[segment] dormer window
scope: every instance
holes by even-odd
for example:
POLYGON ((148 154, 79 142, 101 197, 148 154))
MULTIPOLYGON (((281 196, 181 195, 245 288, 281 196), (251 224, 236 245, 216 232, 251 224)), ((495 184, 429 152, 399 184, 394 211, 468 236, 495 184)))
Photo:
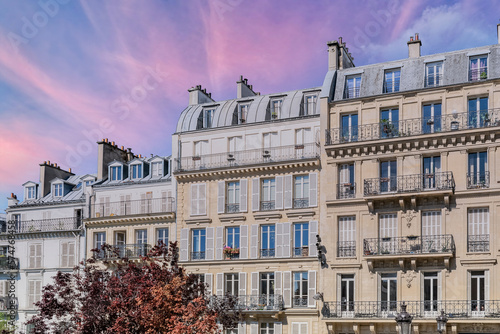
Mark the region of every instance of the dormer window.
POLYGON ((276 119, 280 118, 281 114, 282 102, 284 101, 281 99, 272 99, 270 105, 271 113, 271 117, 272 119, 276 119))
POLYGON ((304 115, 310 115, 315 114, 316 105, 317 99, 317 94, 309 94, 304 96, 304 104, 303 108, 304 112, 304 115))
POLYGON ((479 55, 481 56, 470 57, 469 76, 469 81, 474 81, 483 80, 488 78, 488 69, 487 62, 488 58, 487 55, 479 55))
POLYGON ((204 109, 203 112, 203 128, 211 128, 212 126, 213 118, 215 111, 215 109, 204 109))
POLYGON ((238 105, 238 124, 241 124, 246 123, 247 117, 248 112, 250 104, 248 103, 243 103, 238 105))
POLYGON ((111 174, 111 181, 115 181, 123 179, 122 178, 122 166, 115 166, 110 168, 111 174))
POLYGON ((346 78, 346 81, 344 94, 344 98, 356 98, 360 96, 361 75, 354 75, 346 78))
POLYGON ((162 162, 154 162, 151 164, 152 176, 152 177, 159 176, 163 176, 162 166, 162 162))
POLYGON ((62 197, 63 195, 63 184, 61 183, 59 184, 55 184, 54 187, 54 196, 57 197, 62 197))
POLYGON ((90 180, 86 181, 85 180, 85 185, 88 186, 89 186, 94 182, 90 180))
POLYGON ((385 71, 384 82, 384 93, 386 93, 399 92, 400 88, 400 75, 401 71, 398 67, 397 69, 387 70, 385 71))
POLYGON ((36 190, 35 186, 29 186, 31 187, 27 187, 27 198, 28 200, 35 199, 36 197, 36 190))
POLYGON ((138 179, 142 178, 142 165, 140 164, 136 164, 131 166, 131 179, 138 179))

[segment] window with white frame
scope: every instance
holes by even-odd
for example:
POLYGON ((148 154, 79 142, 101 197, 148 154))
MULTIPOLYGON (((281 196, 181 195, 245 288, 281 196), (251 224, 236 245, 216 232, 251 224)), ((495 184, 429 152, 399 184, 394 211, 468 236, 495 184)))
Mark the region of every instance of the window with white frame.
POLYGON ((215 111, 215 109, 204 109, 203 112, 203 128, 211 128, 212 126, 213 118, 215 111))
POLYGON ((168 246, 169 239, 168 238, 168 232, 169 234, 168 228, 160 228, 156 229, 156 234, 157 244, 160 244, 160 242, 168 246))
POLYGON ((293 307, 307 307, 308 303, 307 296, 308 298, 308 272, 304 271, 300 272, 293 272, 293 307))
POLYGON ((249 103, 240 103, 238 106, 238 124, 242 124, 246 122, 247 118, 248 112, 250 105, 249 103))
POLYGON ((387 214, 379 214, 379 229, 380 247, 379 251, 383 254, 395 254, 397 251, 397 244, 394 238, 396 238, 398 234, 397 225, 397 213, 391 213, 387 214))
POLYGON ((101 250, 104 244, 106 244, 106 233, 104 232, 95 232, 94 235, 94 248, 98 250, 99 251, 101 250))
POLYGON ((206 244, 206 229, 193 229, 192 232, 192 247, 191 260, 204 260, 205 258, 206 244))
POLYGON ((57 184, 55 184, 54 187, 54 196, 57 197, 62 197, 63 195, 63 184, 61 183, 57 184))
POLYGON ((349 113, 341 115, 341 134, 342 132, 341 142, 354 142, 358 140, 358 129, 359 131, 358 122, 358 113, 349 113))
POLYGON ((225 288, 224 293, 229 295, 238 296, 239 286, 238 273, 233 273, 229 274, 225 274, 225 288))
POLYGON ((470 152, 468 155, 468 165, 467 186, 469 189, 474 188, 488 188, 489 186, 488 158, 488 151, 482 151, 480 152, 470 152))
POLYGON ((142 178, 142 165, 140 164, 135 164, 131 166, 131 178, 134 179, 138 179, 142 178))
POLYGON ((205 215, 206 213, 206 184, 204 183, 201 183, 197 184, 192 184, 191 187, 191 215, 205 215))
POLYGON ((360 96, 361 75, 352 75, 354 76, 350 76, 346 77, 346 81, 344 94, 344 98, 356 98, 360 96))
POLYGON ((423 211, 421 219, 422 219, 421 226, 422 224, 422 241, 415 240, 410 242, 410 251, 419 251, 423 246, 423 251, 426 252, 439 249, 439 250, 444 252, 451 251, 452 246, 446 236, 442 236, 441 212, 438 210, 433 210, 431 211, 423 211))
POLYGON ((309 256, 309 222, 303 223, 297 223, 293 224, 294 232, 294 237, 293 241, 294 243, 293 256, 298 257, 309 256))
POLYGON ((469 60, 469 81, 474 81, 487 79, 488 77, 488 56, 486 55, 480 55, 478 56, 470 57, 469 60))
POLYGON ((294 334, 308 334, 308 323, 306 322, 292 322, 292 328, 291 333, 294 334))
POLYGON ((380 292, 381 310, 387 312, 391 311, 393 312, 397 311, 397 273, 382 273, 380 282, 381 284, 380 288, 380 292))
POLYGON ((275 178, 270 178, 266 179, 262 179, 261 182, 261 210, 263 211, 274 210, 275 208, 275 178))
POLYGON ((28 268, 32 269, 37 268, 41 268, 42 266, 42 244, 30 244, 29 247, 28 268))
POLYGON ((30 309, 34 309, 35 307, 35 303, 41 300, 42 284, 42 280, 40 279, 30 279, 32 280, 28 280, 28 299, 27 308, 30 309))
POLYGON ((275 255, 275 237, 276 239, 275 230, 275 226, 274 224, 272 225, 262 225, 261 228, 261 258, 267 258, 274 257, 275 255))
POLYGON ((337 192, 337 198, 341 199, 354 198, 355 196, 355 167, 354 163, 347 163, 339 165, 339 182, 337 192))
POLYGON ((273 334, 275 333, 274 328, 274 323, 270 322, 264 322, 260 323, 260 334, 273 334))
POLYGON ((304 104, 303 108, 304 112, 304 115, 311 115, 315 114, 317 99, 318 95, 316 94, 308 94, 304 96, 304 104))
POLYGON ((294 194, 293 192, 294 197, 293 208, 302 208, 309 207, 309 175, 299 175, 294 177, 294 194))
POLYGON ((489 252, 490 248, 489 216, 489 208, 469 208, 468 211, 468 252, 489 252))
POLYGON ((486 96, 482 97, 476 97, 468 99, 468 128, 479 128, 488 126, 492 123, 491 116, 492 116, 489 112, 489 98, 486 96))
POLYGON ((438 312, 439 291, 440 287, 438 276, 438 272, 423 272, 423 291, 424 311, 429 312, 438 312))
POLYGON ((433 87, 442 85, 443 73, 443 63, 444 62, 440 61, 439 62, 435 62, 429 63, 426 64, 425 73, 425 87, 433 87))
POLYGON ((303 128, 299 129, 295 129, 295 148, 298 149, 302 149, 306 148, 304 146, 305 144, 309 144, 313 142, 312 137, 312 133, 311 128, 303 128))
POLYGON ((271 118, 273 119, 277 119, 281 118, 282 104, 283 100, 280 98, 278 99, 271 99, 270 104, 271 118))
POLYGON ((153 177, 162 176, 163 176, 163 165, 161 161, 157 161, 159 162, 155 162, 151 163, 151 174, 153 177))
POLYGON ((399 69, 396 69, 386 70, 384 76, 384 93, 399 92, 400 88, 400 77, 401 69, 397 68, 399 69))
POLYGON ((354 289, 354 274, 341 274, 340 277, 340 288, 341 294, 340 298, 341 306, 341 312, 350 312, 354 311, 354 296, 355 298, 354 289))
POLYGON ((115 166, 110 168, 111 174, 111 181, 121 180, 122 178, 122 166, 115 166))
POLYGON ((484 313, 486 304, 485 300, 489 299, 488 298, 488 276, 486 271, 482 270, 478 271, 470 271, 469 276, 470 294, 469 299, 471 302, 470 309, 473 313, 473 317, 475 315, 480 316, 478 315, 484 316, 484 313))
POLYGON ((29 186, 31 187, 27 187, 27 199, 35 199, 36 197, 36 187, 34 186, 29 186))
MULTIPOLYGON (((356 256, 356 221, 355 216, 341 216, 338 220, 338 257, 352 257, 356 256)), ((369 249, 365 250, 369 252, 369 249)))
POLYGON ((224 251, 226 258, 239 258, 240 242, 240 227, 227 227, 226 230, 226 244, 224 248, 224 251))
POLYGON ((61 267, 71 267, 75 266, 75 242, 62 242, 61 245, 61 267))
POLYGON ((264 133, 263 136, 263 141, 264 155, 269 154, 269 157, 271 153, 272 153, 270 149, 279 145, 279 140, 278 133, 276 132, 271 132, 269 133, 264 133))
POLYGON ((234 155, 236 153, 243 149, 243 140, 241 136, 236 136, 238 137, 232 137, 228 138, 228 152, 229 152, 234 155))
POLYGON ((422 126, 423 133, 430 133, 441 132, 442 128, 442 120, 441 115, 442 117, 441 107, 442 107, 441 103, 432 103, 423 105, 422 112, 423 113, 422 126))

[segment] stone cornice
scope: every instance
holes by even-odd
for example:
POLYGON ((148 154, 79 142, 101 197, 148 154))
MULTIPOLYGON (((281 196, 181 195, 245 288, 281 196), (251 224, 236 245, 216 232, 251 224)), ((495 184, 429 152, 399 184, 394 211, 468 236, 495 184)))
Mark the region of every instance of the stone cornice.
POLYGON ((142 222, 165 221, 175 221, 175 212, 170 213, 154 214, 144 214, 121 216, 113 216, 96 218, 86 219, 84 221, 86 227, 98 226, 107 225, 113 225, 117 223, 134 224, 142 222))

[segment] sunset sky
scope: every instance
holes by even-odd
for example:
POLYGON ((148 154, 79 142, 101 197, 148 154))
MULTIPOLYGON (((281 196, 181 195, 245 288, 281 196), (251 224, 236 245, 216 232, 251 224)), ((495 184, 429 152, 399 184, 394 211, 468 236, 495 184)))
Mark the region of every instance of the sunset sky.
POLYGON ((7 206, 6 198, 12 191, 22 198, 22 184, 29 180, 39 182, 39 163, 49 160, 78 174, 96 173, 97 163, 97 141, 104 137, 131 149, 137 154, 170 155, 171 139, 179 115, 188 103, 188 88, 200 84, 210 92, 215 100, 236 98, 236 82, 241 74, 262 94, 320 86, 327 70, 326 42, 342 36, 348 46, 357 66, 378 62, 400 59, 408 56, 407 42, 414 33, 419 32, 424 55, 497 43, 496 26, 500 17, 498 2, 481 0, 473 1, 401 1, 297 1, 200 0, 178 1, 157 0, 139 1, 124 0, 90 1, 64 0, 16 1, 0 0, 0 213, 7 206), (135 93, 136 101, 129 97, 135 93))

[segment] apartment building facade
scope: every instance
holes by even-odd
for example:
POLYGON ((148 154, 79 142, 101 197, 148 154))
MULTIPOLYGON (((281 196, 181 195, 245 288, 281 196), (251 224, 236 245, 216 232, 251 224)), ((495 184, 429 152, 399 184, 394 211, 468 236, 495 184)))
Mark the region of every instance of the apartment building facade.
POLYGON ((1 306, 3 311, 8 311, 10 303, 17 306, 17 329, 23 331, 27 330, 25 323, 33 315, 37 312, 34 303, 40 300, 43 286, 52 282, 52 278, 58 271, 65 272, 71 272, 74 266, 84 259, 85 247, 82 220, 87 211, 86 201, 91 185, 96 179, 96 175, 74 175, 71 170, 67 171, 49 162, 44 162, 40 167, 40 182, 29 181, 24 184, 24 195, 22 200, 18 200, 14 194, 8 199, 7 218, 6 224, 2 224, 0 236, 0 261, 1 273, 0 280, 1 306), (11 277, 15 277, 15 291, 12 291, 9 281, 11 277), (11 300, 7 295, 9 290, 16 295, 15 300, 11 300), (12 266, 10 262, 12 257, 16 265, 12 266), (14 248, 9 249, 9 245, 14 248))
MULTIPOLYGON (((321 317, 323 333, 397 333, 395 318, 404 300, 413 319, 413 332, 433 333, 437 331, 436 318, 442 310, 448 318, 447 333, 496 333, 500 331, 500 291, 494 282, 499 279, 498 258, 498 210, 500 203, 500 143, 500 45, 495 45, 426 56, 421 55, 421 43, 418 34, 408 42, 410 58, 378 64, 346 68, 331 56, 327 77, 330 93, 321 97, 322 150, 321 154, 320 201, 321 205, 320 234, 326 248, 328 269, 322 270, 319 286, 324 298, 321 317)), ((345 44, 341 41, 329 43, 329 54, 334 56, 345 44)))
POLYGON ((208 285, 209 293, 220 298, 227 294, 238 296, 238 306, 245 318, 235 329, 225 329, 225 333, 257 334, 306 333, 317 332, 319 312, 315 298, 319 267, 317 243, 319 208, 319 144, 317 135, 319 130, 319 88, 268 95, 258 95, 242 76, 237 84, 237 99, 217 102, 199 86, 190 89, 190 103, 180 116, 176 132, 173 136, 173 168, 177 184, 178 222, 177 238, 180 243, 180 262, 189 272, 196 274, 208 285))

